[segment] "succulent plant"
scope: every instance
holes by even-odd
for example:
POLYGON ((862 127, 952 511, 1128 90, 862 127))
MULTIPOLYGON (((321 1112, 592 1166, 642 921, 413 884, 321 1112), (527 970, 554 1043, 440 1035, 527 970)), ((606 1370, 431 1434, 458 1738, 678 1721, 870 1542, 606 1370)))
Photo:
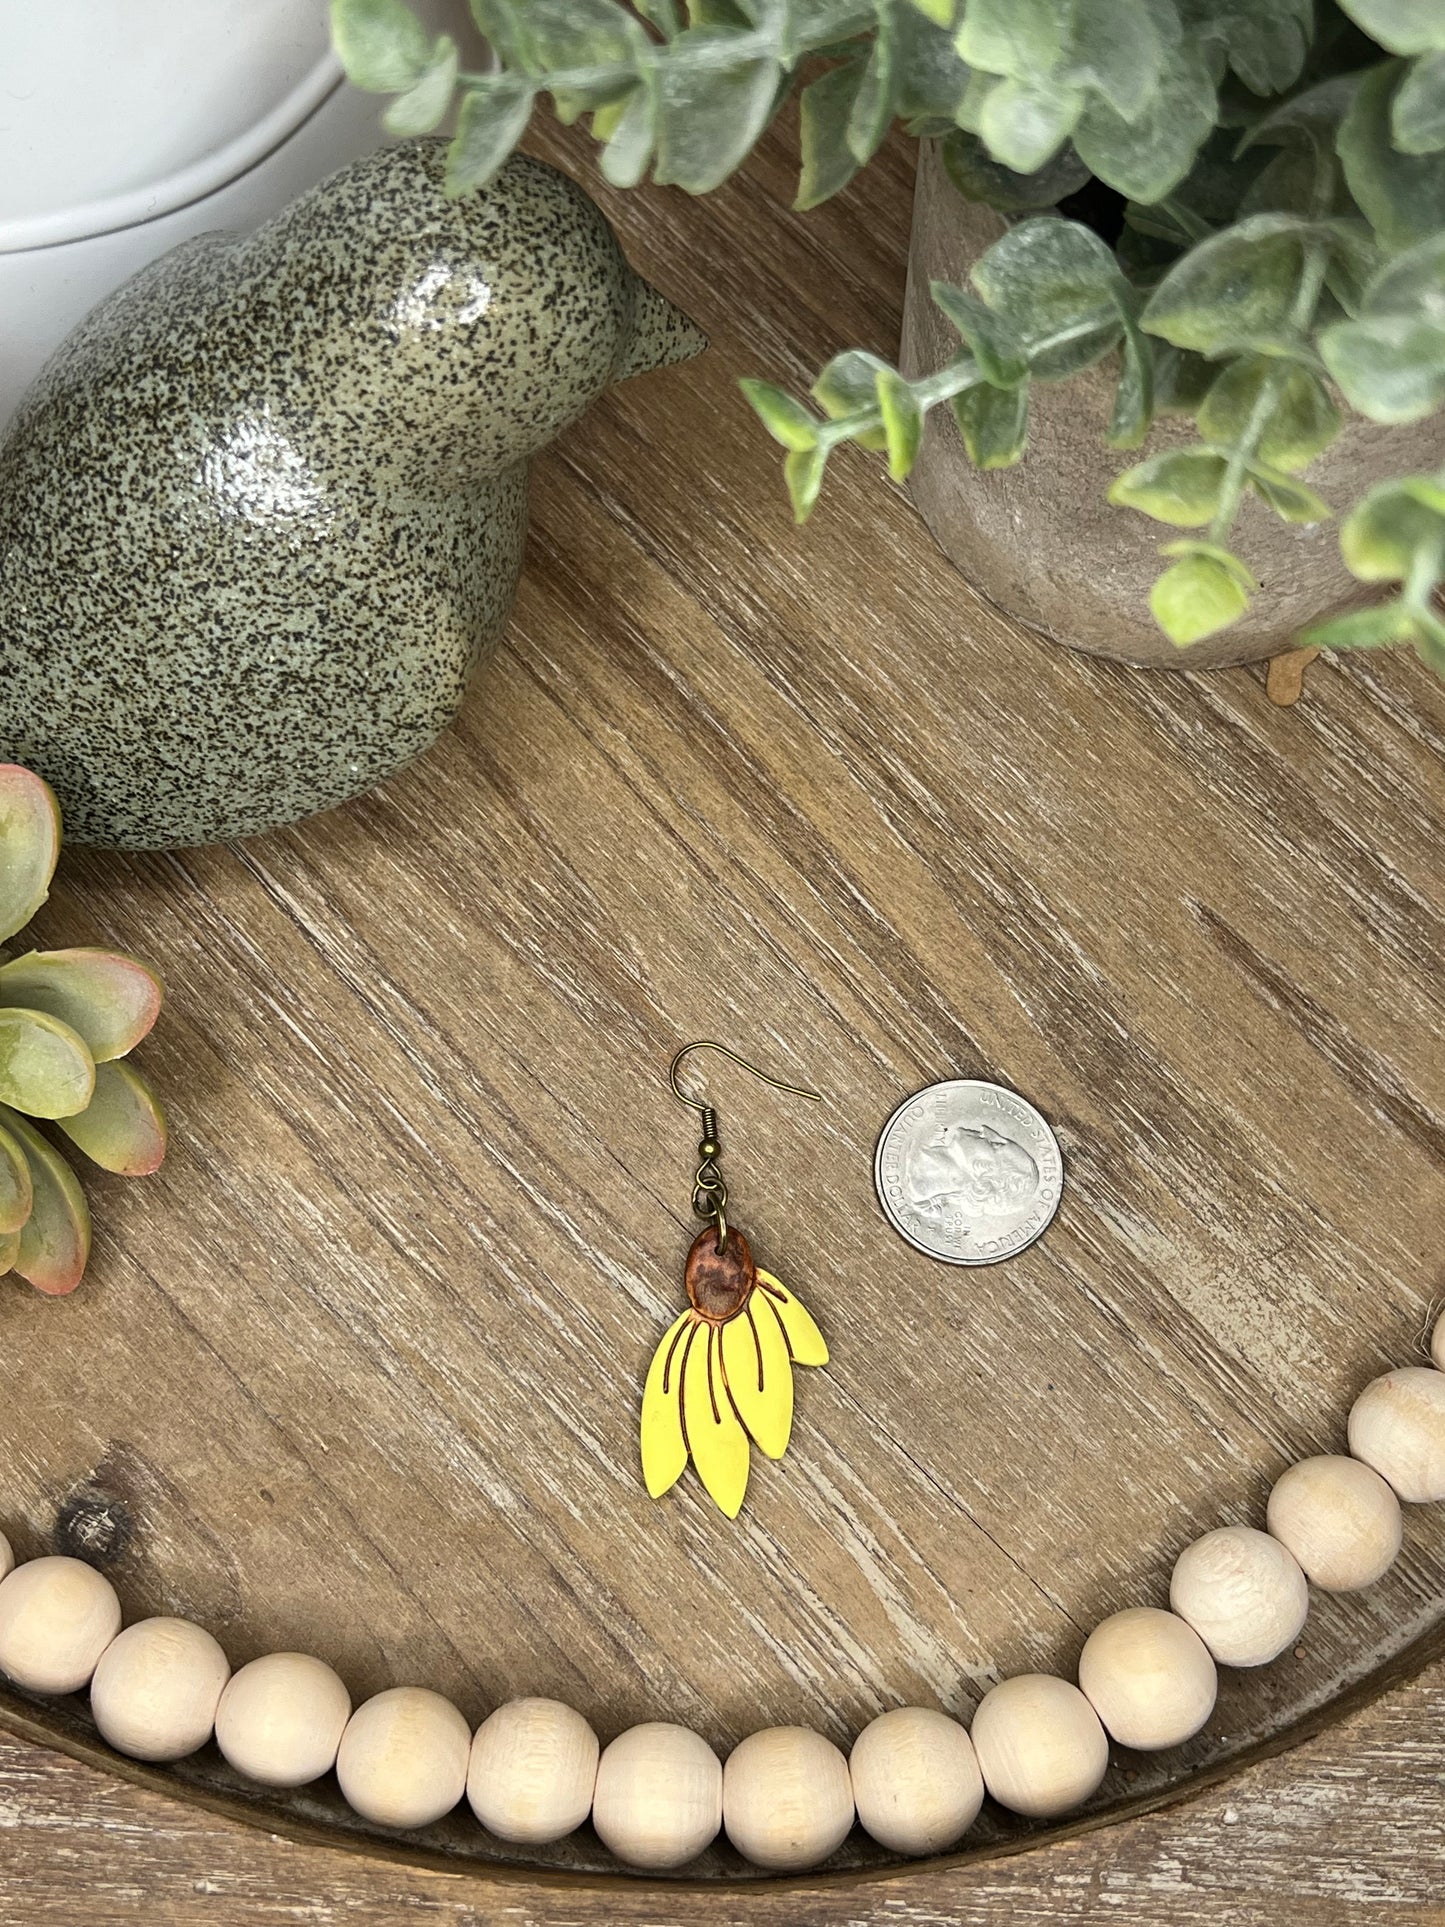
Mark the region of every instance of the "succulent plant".
MULTIPOLYGON (((123 1059, 151 1028, 162 1004, 162 982, 147 965, 124 953, 81 947, 23 954, 0 963, 0 1273, 13 1271, 45 1294, 66 1294, 79 1283, 90 1251, 90 1217, 84 1194, 66 1159, 34 1121, 52 1124, 95 1163, 119 1175, 140 1176, 156 1170, 166 1154, 166 1129, 159 1103, 143 1078, 123 1059)), ((54 794, 40 777, 17 765, 0 765, 0 946, 22 929, 46 900, 61 847, 61 817, 54 794)))
POLYGON ((799 522, 813 510, 830 456, 845 442, 885 451, 896 480, 910 473, 931 410, 955 417, 971 460, 986 470, 1019 461, 1027 444, 1030 390, 1114 357, 1120 370, 1108 446, 1139 448, 1157 413, 1193 417, 1197 443, 1144 458, 1116 480, 1109 499, 1184 532, 1166 543, 1150 606, 1162 630, 1183 647, 1237 621, 1259 586, 1231 542, 1242 503, 1251 493, 1287 522, 1313 524, 1339 510, 1342 558, 1360 580, 1397 586, 1391 601, 1323 625, 1310 639, 1338 648, 1408 643, 1445 676, 1445 469, 1384 483, 1356 505, 1328 504, 1297 476, 1342 428, 1347 408, 1386 427, 1417 421, 1445 404, 1445 4, 1440 0, 632 0, 470 0, 497 60, 493 72, 461 72, 456 43, 432 36, 403 0, 331 0, 335 43, 354 83, 396 97, 385 118, 394 133, 426 131, 459 101, 448 179, 455 193, 480 185, 505 161, 544 95, 561 121, 589 120, 607 180, 630 188, 648 174, 698 195, 716 187, 743 161, 790 92, 799 92, 802 209, 826 200, 873 157, 892 125, 940 140, 954 186, 1017 220, 974 267, 972 290, 935 283, 931 294, 960 339, 953 358, 914 380, 862 348, 839 354, 815 380, 810 405, 761 380, 744 383, 751 404, 786 453, 785 476, 799 522))

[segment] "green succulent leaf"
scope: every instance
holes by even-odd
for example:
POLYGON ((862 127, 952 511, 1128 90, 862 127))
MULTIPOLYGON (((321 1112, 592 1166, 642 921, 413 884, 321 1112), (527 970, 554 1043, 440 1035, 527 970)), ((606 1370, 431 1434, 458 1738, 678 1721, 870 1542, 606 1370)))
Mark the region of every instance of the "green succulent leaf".
POLYGON ((1392 108, 1392 132, 1394 145, 1405 153, 1418 155, 1432 153, 1445 146, 1445 50, 1423 54, 1413 61, 1396 92, 1392 108))
MULTIPOLYGON (((862 350, 848 350, 826 364, 810 391, 832 420, 877 410, 876 376, 889 365, 875 355, 862 350)), ((887 447, 887 433, 879 421, 877 428, 855 429, 849 437, 865 448, 881 450, 887 447)))
POLYGON ((1376 485, 1346 518, 1341 529, 1341 550, 1350 572, 1363 581, 1406 581, 1416 564, 1417 556, 1445 546, 1445 470, 1440 475, 1413 477, 1376 485))
POLYGON ((892 479, 902 482, 911 471, 921 445, 924 423, 923 413, 909 383, 893 369, 885 365, 875 375, 875 389, 884 429, 892 479))
POLYGON ((19 1232, 30 1215, 33 1201, 33 1187, 28 1163, 22 1145, 9 1133, 0 1127, 0 1239, 8 1238, 19 1232))
POLYGON ((89 1103, 94 1088, 95 1062, 81 1037, 67 1024, 40 1011, 18 1008, 0 1008, 0 1105, 9 1105, 34 1117, 53 1119, 77 1113, 89 1103))
POLYGON ((1121 305, 1132 298, 1111 250, 1088 227, 1054 216, 1039 216, 1014 225, 980 257, 971 274, 976 288, 1023 345, 1032 377, 1043 380, 1061 379, 1101 359, 1118 343, 1123 327, 1121 305))
POLYGON ((1250 483, 1255 492, 1269 505, 1280 518, 1292 524, 1309 526, 1327 520, 1332 511, 1317 493, 1283 471, 1262 462, 1253 462, 1249 466, 1250 483))
POLYGON ((931 299, 954 327, 974 355, 985 381, 997 387, 1014 387, 1028 378, 1028 365, 1012 328, 998 312, 952 284, 934 280, 930 285, 931 299))
POLYGON ((1169 270, 1144 307, 1143 327, 1178 347, 1215 357, 1235 352, 1286 333, 1299 284, 1304 246, 1317 230, 1294 215, 1267 213, 1250 217, 1198 244, 1169 270))
POLYGON ((20 766, 0 764, 0 943, 25 926, 45 902, 59 855, 62 820, 54 794, 40 777, 20 766))
POLYGON ((1129 507, 1176 527, 1201 527, 1208 525, 1219 507, 1226 470, 1226 457, 1205 447, 1160 452, 1119 475, 1109 489, 1108 500, 1116 506, 1129 507))
POLYGON ((755 378, 743 378, 739 384, 747 399, 774 440, 790 450, 808 450, 817 445, 819 423, 802 404, 779 388, 755 378))
POLYGON ((1445 47, 1445 11, 1436 0, 1339 0, 1342 9, 1360 27, 1383 47, 1396 54, 1414 54, 1445 47))
POLYGON ((1261 460, 1289 473, 1305 468, 1337 435, 1341 426, 1341 416, 1320 379, 1309 369, 1296 365, 1282 368, 1268 357, 1246 356, 1228 364, 1218 376, 1199 409, 1197 419, 1201 434, 1210 442, 1232 445, 1245 439, 1266 383, 1272 385, 1272 398, 1256 448, 1261 460))
POLYGON ((1162 631, 1176 645, 1184 648, 1224 629, 1245 613, 1249 605, 1251 577, 1237 558, 1207 545, 1192 546, 1155 581, 1150 598, 1151 612, 1162 631))
POLYGON ((450 105, 459 67, 458 48, 450 36, 442 35, 436 43, 430 63, 416 83, 392 102, 382 118, 388 131, 399 136, 416 136, 432 132, 440 123, 450 105))
POLYGON ((26 1119, 0 1105, 0 1126, 20 1144, 26 1158, 32 1182, 32 1210, 19 1234, 19 1247, 13 1269, 36 1289, 51 1295, 62 1295, 73 1290, 80 1281, 89 1255, 91 1230, 89 1212, 81 1187, 66 1162, 26 1119))
POLYGON ((1392 115, 1396 92, 1406 72, 1403 62, 1389 61, 1365 74, 1339 130, 1338 151, 1351 194, 1386 247, 1401 250, 1429 237, 1440 228, 1445 207, 1445 150, 1432 153, 1403 153, 1393 144, 1392 115))
POLYGON ((433 64, 437 42, 418 16, 401 0, 331 0, 331 25, 333 45, 351 83, 366 92, 405 94, 424 80, 433 64))
POLYGON ((167 1148, 166 1126, 159 1102, 145 1080, 129 1064, 118 1060, 98 1065, 93 1099, 83 1112, 60 1120, 60 1129, 94 1162, 107 1171, 130 1177, 150 1175, 162 1164, 167 1148))
POLYGON ((1006 389, 982 383, 953 397, 951 406, 970 460, 982 471, 1011 466, 1021 458, 1027 443, 1029 387, 1026 382, 1006 389))
POLYGON ((456 131, 447 152, 446 193, 457 198, 489 183, 506 163, 527 128, 536 92, 530 81, 505 72, 499 75, 469 78, 459 104, 456 131))
POLYGON ((802 524, 808 519, 818 499, 829 450, 821 444, 810 449, 791 451, 785 459, 784 473, 797 524, 802 524))
POLYGON ((1038 212, 1053 206, 1088 183, 1089 172, 1072 148, 1067 146, 1040 169, 1028 174, 1018 173, 995 160, 977 136, 955 128, 942 143, 942 160, 951 181, 965 199, 986 204, 1006 213, 1038 212))
POLYGON ((45 952, 32 952, 0 967, 0 1007, 23 1007, 48 1014, 70 1027, 82 1040, 97 1063, 125 1055, 148 1034, 160 1011, 164 989, 158 976, 140 960, 125 954, 89 947, 45 952))
POLYGON ((20 1237, 17 1233, 0 1234, 0 1276, 8 1274, 14 1267, 20 1253, 20 1237))

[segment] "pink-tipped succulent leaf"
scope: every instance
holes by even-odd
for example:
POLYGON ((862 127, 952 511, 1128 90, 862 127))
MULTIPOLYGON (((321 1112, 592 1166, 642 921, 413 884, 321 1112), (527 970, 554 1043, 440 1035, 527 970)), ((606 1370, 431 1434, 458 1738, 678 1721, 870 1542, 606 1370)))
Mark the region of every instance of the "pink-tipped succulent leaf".
POLYGON ((133 956, 97 948, 83 947, 30 953, 0 967, 0 1006, 20 1006, 45 1013, 69 1026, 82 1039, 97 1065, 126 1055, 149 1033, 161 1008, 164 987, 155 972, 133 956))
POLYGON ((18 765, 0 763, 0 943, 27 924, 46 899, 60 849, 62 820, 54 793, 40 777, 18 765))
POLYGON ((160 1104, 144 1079, 127 1063, 112 1061, 97 1065, 93 1099, 84 1112, 59 1120, 61 1130, 94 1162, 114 1174, 133 1177, 149 1175, 162 1164, 167 1146, 166 1126, 160 1104))
POLYGON ((10 1134, 0 1127, 0 1246, 7 1239, 18 1234, 30 1215, 33 1203, 33 1187, 28 1163, 22 1145, 10 1134))
POLYGON ((0 1008, 0 1101, 34 1117, 53 1119, 73 1115, 84 1110, 92 1099, 96 1065, 82 1038, 67 1024, 43 1012, 21 1008, 0 1008))
POLYGON ((24 1118, 0 1106, 0 1125, 21 1144, 29 1166, 33 1190, 32 1211, 19 1233, 19 1245, 12 1269, 38 1290, 49 1295, 62 1295, 74 1290, 83 1274, 90 1247, 90 1218, 83 1191, 64 1159, 24 1118))

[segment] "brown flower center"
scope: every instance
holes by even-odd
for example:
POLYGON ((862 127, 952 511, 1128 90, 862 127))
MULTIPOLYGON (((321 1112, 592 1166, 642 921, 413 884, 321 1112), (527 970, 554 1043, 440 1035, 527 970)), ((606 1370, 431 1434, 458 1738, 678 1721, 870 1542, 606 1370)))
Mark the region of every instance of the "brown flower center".
POLYGON ((716 1226, 708 1226, 692 1244, 686 1261, 685 1285, 689 1301, 699 1316, 710 1324, 721 1325, 741 1311, 755 1287, 757 1274, 748 1243, 740 1231, 730 1224, 723 1249, 718 1251, 716 1226))

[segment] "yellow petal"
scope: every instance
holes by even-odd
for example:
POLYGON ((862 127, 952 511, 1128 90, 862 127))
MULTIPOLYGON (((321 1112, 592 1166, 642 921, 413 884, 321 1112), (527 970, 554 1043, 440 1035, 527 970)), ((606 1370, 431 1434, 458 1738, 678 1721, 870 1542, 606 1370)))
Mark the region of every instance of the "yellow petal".
POLYGON ((726 1517, 736 1518, 746 1490, 749 1467, 749 1445, 724 1383, 718 1330, 710 1325, 699 1329, 690 1343, 683 1370, 683 1412, 688 1448, 704 1486, 726 1517))
POLYGON ((766 1294, 755 1290, 743 1310, 720 1328, 721 1352, 728 1388, 740 1418, 764 1453, 775 1460, 782 1457, 788 1444, 793 1412, 792 1365, 782 1325, 766 1294))
POLYGON ((815 1366, 825 1365, 829 1358, 828 1348, 812 1317, 795 1297, 771 1274, 759 1270, 757 1274, 759 1288, 766 1293, 768 1301, 775 1308, 785 1333, 792 1358, 797 1363, 815 1366))
POLYGON ((688 1341, 683 1328, 696 1323, 690 1310, 683 1313, 668 1330, 654 1354, 644 1388, 641 1425, 641 1445, 644 1480, 653 1499, 661 1496, 677 1481, 685 1467, 688 1457, 681 1416, 682 1355, 688 1341))

